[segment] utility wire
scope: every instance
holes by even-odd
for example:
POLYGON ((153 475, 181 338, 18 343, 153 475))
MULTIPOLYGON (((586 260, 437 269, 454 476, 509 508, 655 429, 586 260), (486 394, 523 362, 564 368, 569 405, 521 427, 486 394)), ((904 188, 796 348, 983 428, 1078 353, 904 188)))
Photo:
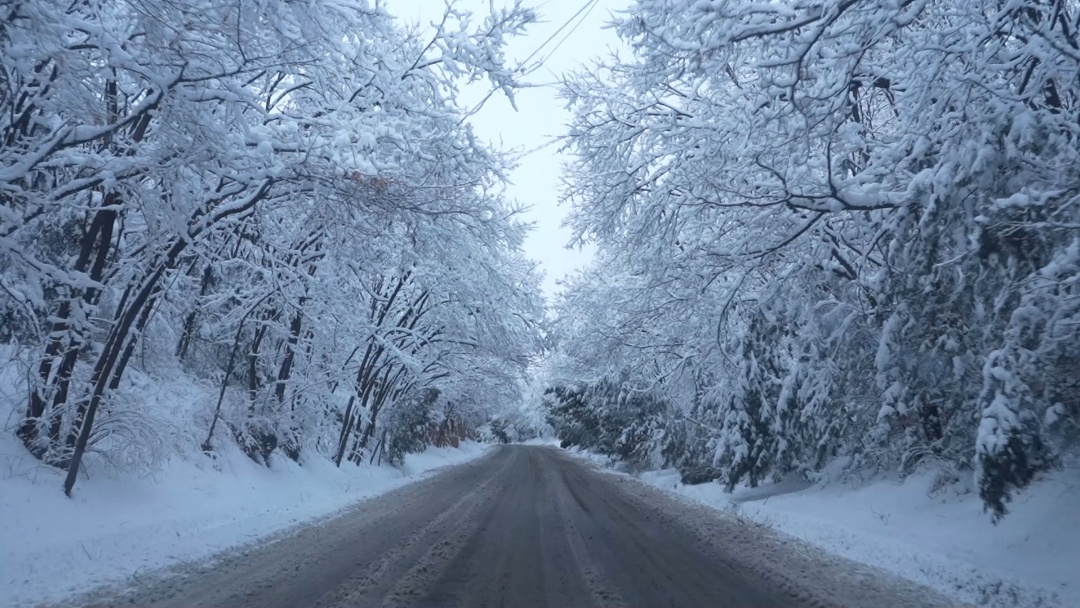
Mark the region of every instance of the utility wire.
MULTIPOLYGON (((555 45, 549 52, 536 63, 535 67, 526 70, 525 73, 530 73, 542 67, 559 49, 566 41, 581 25, 588 17, 598 4, 598 0, 592 0, 586 4, 577 13, 582 16, 577 21, 555 45)), ((569 20, 560 30, 566 27, 570 22, 569 20)), ((570 20, 576 19, 577 15, 570 20)))
POLYGON ((598 0, 588 0, 578 11, 565 22, 528 56, 519 63, 518 69, 525 73, 529 73, 542 66, 545 61, 551 56, 573 31, 575 31, 594 8, 598 4, 598 0), (538 63, 535 68, 525 70, 525 65, 537 55, 561 33, 565 29, 576 20, 578 21, 549 54, 538 63))
MULTIPOLYGON (((531 73, 542 67, 566 40, 581 24, 596 6, 599 0, 588 0, 579 10, 558 28, 523 60, 518 65, 514 71, 524 75, 531 73), (561 33, 575 21, 577 22, 557 44, 552 50, 533 66, 527 69, 524 67, 561 33)), ((476 114, 500 87, 494 86, 473 108, 462 117, 462 122, 476 114)))

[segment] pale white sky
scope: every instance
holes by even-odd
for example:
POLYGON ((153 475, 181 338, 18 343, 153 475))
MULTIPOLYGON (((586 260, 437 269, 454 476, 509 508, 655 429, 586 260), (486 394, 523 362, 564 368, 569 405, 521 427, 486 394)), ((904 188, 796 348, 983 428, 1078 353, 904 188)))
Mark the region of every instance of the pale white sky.
MULTIPOLYGON (((591 258, 591 252, 564 248, 572 236, 570 231, 560 226, 568 210, 558 203, 561 164, 564 158, 555 144, 529 154, 511 176, 510 196, 530 208, 525 217, 536 225, 525 245, 526 254, 539 262, 545 274, 543 288, 549 298, 558 291, 557 282, 569 273, 586 265, 591 258)), ((552 86, 523 89, 516 94, 517 113, 502 94, 493 95, 471 121, 478 135, 506 150, 532 150, 561 135, 571 116, 552 86)), ((597 0, 594 7, 565 29, 539 53, 538 58, 550 55, 542 68, 532 73, 525 81, 533 83, 554 83, 562 73, 574 70, 618 47, 618 41, 613 31, 604 27, 612 13, 628 6, 631 0, 597 0), (565 41, 552 53, 553 46, 565 36, 565 41)), ((524 5, 536 8, 542 22, 533 25, 525 36, 512 40, 507 50, 507 56, 513 66, 530 55, 585 6, 588 0, 527 0, 524 5)), ((443 0, 394 0, 388 4, 390 12, 402 18, 426 24, 441 17, 445 6, 443 0)), ((479 101, 490 89, 486 82, 463 91, 464 100, 473 103, 479 101)), ((488 0, 458 0, 457 6, 481 14, 488 13, 488 0)), ((494 0, 496 6, 510 5, 508 0, 494 0)))

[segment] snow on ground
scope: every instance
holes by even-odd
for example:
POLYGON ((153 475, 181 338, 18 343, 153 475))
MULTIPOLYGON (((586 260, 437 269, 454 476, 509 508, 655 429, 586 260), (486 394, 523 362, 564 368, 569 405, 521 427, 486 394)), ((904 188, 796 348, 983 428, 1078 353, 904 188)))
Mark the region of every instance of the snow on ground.
POLYGON ((258 465, 242 453, 224 432, 216 435, 214 460, 198 451, 217 395, 215 387, 201 385, 181 373, 153 377, 133 369, 119 405, 130 427, 144 430, 135 438, 153 447, 135 451, 134 462, 123 462, 125 450, 89 452, 71 500, 62 493, 63 473, 33 459, 14 436, 25 396, 19 380, 26 369, 8 347, 0 346, 0 608, 42 602, 55 602, 100 585, 117 583, 150 571, 205 558, 223 550, 268 537, 342 509, 351 504, 421 478, 427 471, 479 457, 489 446, 466 442, 459 448, 438 448, 407 457, 402 467, 343 465, 339 470, 323 455, 303 453, 302 465, 274 456, 270 468, 258 465))
POLYGON ((557 438, 538 437, 516 443, 523 445, 548 446, 557 447, 561 444, 557 438))
POLYGON ((716 484, 683 486, 674 470, 639 474, 640 480, 713 507, 764 524, 849 559, 876 566, 942 592, 963 602, 979 606, 1037 608, 1075 608, 1080 605, 1080 513, 1075 500, 1080 484, 1080 477, 1075 470, 1058 471, 1015 498, 1009 515, 995 527, 975 494, 958 483, 933 492, 935 473, 918 474, 903 481, 882 481, 855 487, 839 482, 813 484, 790 482, 756 488, 740 488, 730 495, 716 484))
POLYGON ((303 467, 285 459, 275 460, 271 469, 259 466, 234 447, 212 462, 172 462, 154 478, 101 477, 82 480, 71 500, 62 495, 60 472, 29 462, 30 458, 11 453, 12 442, 4 441, 0 464, 0 605, 5 607, 41 601, 58 601, 71 594, 183 562, 202 559, 222 550, 245 544, 340 510, 360 500, 416 480, 432 469, 478 457, 490 446, 467 442, 460 448, 435 448, 406 458, 405 466, 343 466, 340 470, 322 456, 307 457, 303 467))

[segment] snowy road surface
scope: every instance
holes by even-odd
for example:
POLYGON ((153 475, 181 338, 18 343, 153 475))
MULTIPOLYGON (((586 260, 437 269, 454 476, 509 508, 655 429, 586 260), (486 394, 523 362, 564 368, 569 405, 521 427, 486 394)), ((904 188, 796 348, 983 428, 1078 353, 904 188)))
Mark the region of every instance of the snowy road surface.
POLYGON ((104 606, 300 608, 305 607, 561 607, 592 606, 760 608, 838 607, 913 608, 950 605, 939 596, 868 567, 828 557, 805 544, 705 508, 681 502, 625 476, 600 472, 552 447, 505 446, 484 457, 361 504, 353 510, 270 543, 138 582, 135 588, 84 598, 85 605, 104 606))

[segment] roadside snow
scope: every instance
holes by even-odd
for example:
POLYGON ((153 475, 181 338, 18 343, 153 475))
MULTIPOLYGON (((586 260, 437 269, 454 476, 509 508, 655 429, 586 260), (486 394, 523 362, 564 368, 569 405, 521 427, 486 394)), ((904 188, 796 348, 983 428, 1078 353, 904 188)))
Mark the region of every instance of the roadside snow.
MULTIPOLYGON (((438 448, 407 457, 403 466, 335 466, 325 457, 315 453, 302 454, 303 467, 286 458, 273 457, 270 469, 255 463, 238 449, 223 424, 218 424, 213 460, 200 451, 219 390, 177 370, 151 374, 132 368, 112 407, 118 437, 131 439, 129 443, 98 444, 87 456, 71 500, 62 494, 63 473, 32 458, 14 435, 25 405, 26 361, 14 347, 0 344, 0 608, 58 601, 101 585, 112 584, 179 563, 201 560, 218 552, 266 538, 340 510, 356 502, 420 479, 430 470, 476 458, 487 450, 487 445, 466 442, 459 448, 438 448)), ((226 397, 243 405, 243 394, 226 397)), ((101 416, 97 425, 108 426, 108 416, 101 416)))
POLYGON ((838 482, 813 485, 795 482, 738 489, 730 495, 716 484, 683 486, 675 470, 643 473, 638 478, 654 486, 768 526, 849 559, 874 566, 937 590, 963 603, 998 608, 1074 608, 1080 605, 1080 512, 1075 501, 1080 481, 1075 471, 1063 471, 1051 476, 1017 497, 1011 505, 1011 512, 997 527, 991 523, 977 496, 955 484, 933 493, 934 475, 927 473, 900 481, 882 481, 854 488, 838 482))
POLYGON ((62 474, 33 460, 8 436, 0 442, 0 606, 8 607, 41 602, 56 602, 83 591, 179 563, 203 559, 225 549, 255 541, 305 522, 325 516, 361 500, 417 480, 436 468, 473 459, 484 453, 489 446, 467 442, 460 448, 435 448, 407 458, 403 467, 376 466, 336 468, 322 456, 308 455, 302 467, 284 458, 275 460, 271 469, 257 465, 234 447, 224 449, 214 461, 171 460, 154 478, 98 475, 82 480, 70 500, 61 491, 62 474))
POLYGON ((548 446, 557 447, 561 444, 557 438, 550 438, 538 437, 524 441, 518 442, 516 444, 523 445, 548 446))

